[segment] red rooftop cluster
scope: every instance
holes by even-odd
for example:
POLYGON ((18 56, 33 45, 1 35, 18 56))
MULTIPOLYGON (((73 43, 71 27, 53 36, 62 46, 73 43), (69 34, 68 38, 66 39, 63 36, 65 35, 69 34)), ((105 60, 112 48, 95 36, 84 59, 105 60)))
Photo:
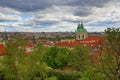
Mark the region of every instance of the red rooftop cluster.
POLYGON ((102 36, 89 36, 89 37, 83 40, 63 40, 57 43, 59 44, 56 45, 61 46, 74 47, 78 45, 82 45, 86 46, 95 47, 102 46, 103 40, 102 36))

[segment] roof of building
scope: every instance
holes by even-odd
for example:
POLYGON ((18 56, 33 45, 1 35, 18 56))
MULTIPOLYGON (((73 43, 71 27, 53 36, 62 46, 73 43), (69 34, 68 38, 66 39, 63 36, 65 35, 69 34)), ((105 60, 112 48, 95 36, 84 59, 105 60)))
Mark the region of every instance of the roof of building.
POLYGON ((72 48, 79 45, 90 46, 90 48, 93 51, 91 52, 92 54, 91 54, 91 59, 92 59, 93 63, 99 64, 99 56, 101 56, 102 53, 102 49, 100 47, 102 47, 102 44, 103 44, 103 36, 89 36, 89 37, 83 40, 63 40, 63 41, 58 42, 58 44, 57 44, 58 46, 66 46, 66 47, 69 47, 72 48), (98 47, 99 47, 99 48, 98 47))
POLYGON ((79 45, 93 46, 100 46, 98 45, 102 44, 102 36, 89 36, 89 37, 83 40, 66 40, 58 42, 58 44, 56 45, 61 46, 73 47, 79 45))
POLYGON ((3 49, 6 47, 2 44, 0 44, 0 55, 4 55, 4 51, 6 50, 3 49))
POLYGON ((26 43, 26 48, 30 48, 34 46, 35 45, 31 42, 27 42, 29 43, 26 43))
MULTIPOLYGON (((5 48, 4 44, 0 44, 0 56, 4 55, 5 53, 5 48)), ((25 48, 31 48, 35 46, 36 45, 31 42, 27 42, 25 46, 27 47, 25 48)), ((26 51, 26 53, 27 55, 33 52, 31 51, 26 51)), ((15 43, 10 43, 13 44, 15 43)))

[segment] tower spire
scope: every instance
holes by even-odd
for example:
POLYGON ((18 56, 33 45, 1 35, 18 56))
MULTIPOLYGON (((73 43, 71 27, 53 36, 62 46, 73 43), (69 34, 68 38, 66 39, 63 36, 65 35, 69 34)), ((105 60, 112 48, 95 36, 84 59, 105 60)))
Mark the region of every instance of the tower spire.
POLYGON ((6 32, 6 28, 3 35, 3 40, 6 44, 6 42, 8 39, 7 33, 6 32))
POLYGON ((36 44, 36 40, 34 34, 32 39, 34 44, 36 44))
POLYGON ((81 28, 84 28, 84 26, 82 22, 81 23, 81 28))
POLYGON ((79 22, 77 29, 84 28, 84 26, 82 22, 79 22))

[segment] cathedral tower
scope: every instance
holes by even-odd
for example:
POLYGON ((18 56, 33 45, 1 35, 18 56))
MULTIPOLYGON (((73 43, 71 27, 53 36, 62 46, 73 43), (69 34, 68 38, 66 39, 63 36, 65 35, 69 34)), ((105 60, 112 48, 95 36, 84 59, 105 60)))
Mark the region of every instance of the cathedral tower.
POLYGON ((83 40, 87 38, 88 36, 87 30, 85 29, 83 23, 79 23, 77 28, 76 35, 76 40, 83 40))

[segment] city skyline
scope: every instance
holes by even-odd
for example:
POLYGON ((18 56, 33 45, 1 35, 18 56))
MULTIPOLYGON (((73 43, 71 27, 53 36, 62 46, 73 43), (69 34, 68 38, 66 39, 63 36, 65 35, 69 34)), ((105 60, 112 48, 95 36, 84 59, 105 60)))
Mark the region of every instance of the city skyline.
POLYGON ((117 4, 120 4, 120 1, 116 0, 66 0, 64 1, 58 0, 18 0, 0 0, 0 32, 6 31, 13 32, 55 32, 64 31, 62 32, 69 31, 75 31, 79 22, 83 22, 84 25, 88 32, 100 32, 105 30, 106 28, 111 27, 120 27, 120 6, 117 4))

